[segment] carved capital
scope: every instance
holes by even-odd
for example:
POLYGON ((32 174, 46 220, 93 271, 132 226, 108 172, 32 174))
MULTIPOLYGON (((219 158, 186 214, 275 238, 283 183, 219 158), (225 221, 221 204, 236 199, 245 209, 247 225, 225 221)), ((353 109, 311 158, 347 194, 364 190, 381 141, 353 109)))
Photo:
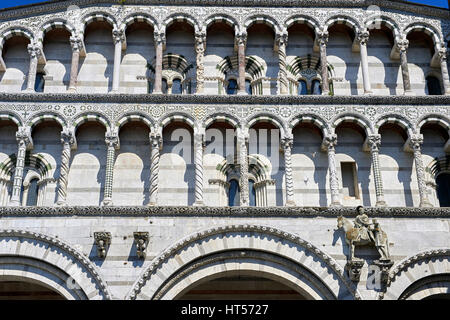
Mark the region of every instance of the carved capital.
POLYGON ((62 131, 61 132, 61 143, 64 144, 68 144, 71 146, 73 146, 76 142, 75 138, 75 134, 72 127, 64 127, 62 131))
POLYGON ((196 52, 198 53, 202 53, 205 51, 206 45, 206 33, 204 32, 199 32, 195 33, 195 44, 196 52))
POLYGON ((354 260, 352 261, 348 261, 345 266, 346 270, 347 269, 350 280, 355 282, 359 282, 361 273, 361 270, 364 264, 364 261, 354 260))
POLYGON ((134 232, 134 241, 136 245, 136 249, 137 255, 139 259, 145 259, 146 257, 146 250, 149 240, 149 233, 147 232, 134 232))
POLYGON ((329 134, 331 135, 326 135, 323 140, 323 145, 329 149, 334 149, 337 144, 337 135, 335 134, 329 134))
POLYGON ((155 31, 154 32, 154 37, 155 45, 165 45, 166 39, 166 37, 165 32, 155 31))
POLYGON ((283 150, 290 149, 292 149, 293 145, 293 138, 291 137, 286 137, 282 139, 281 138, 281 143, 283 150))
POLYGON ((118 134, 114 133, 109 133, 108 131, 105 136, 105 142, 109 148, 113 147, 114 149, 118 149, 120 146, 119 142, 119 138, 118 134))
POLYGON ((368 30, 367 29, 358 32, 357 37, 358 42, 362 45, 367 45, 367 44, 369 40, 370 34, 368 30))
POLYGON ((42 48, 39 44, 33 43, 30 44, 29 43, 27 48, 31 59, 37 59, 41 57, 43 55, 42 48))
POLYGON ((21 126, 23 127, 19 127, 17 132, 16 133, 16 138, 17 142, 21 145, 23 145, 28 149, 30 149, 32 147, 33 141, 32 143, 31 131, 29 127, 25 127, 21 126))
POLYGON ((115 28, 117 29, 113 29, 112 34, 114 44, 121 43, 123 43, 125 40, 125 34, 124 30, 115 28))
POLYGON ((409 144, 412 150, 415 151, 420 151, 421 146, 423 143, 423 135, 419 134, 418 135, 414 135, 410 137, 409 142, 409 144))
POLYGON ((240 32, 242 33, 237 33, 235 36, 236 45, 239 46, 246 46, 247 38, 247 33, 245 32, 240 32))
POLYGON ((409 45, 409 40, 405 39, 397 39, 395 44, 400 52, 402 53, 406 53, 408 49, 409 45))
POLYGON ((283 46, 283 45, 286 46, 288 41, 288 35, 287 31, 283 31, 285 32, 277 33, 275 39, 275 40, 278 47, 283 46))
POLYGON ((381 146, 381 135, 377 134, 373 135, 369 135, 368 138, 368 144, 372 152, 373 151, 379 151, 379 149, 381 146))
POLYGON ((105 258, 110 245, 112 237, 110 232, 94 232, 94 237, 95 243, 97 247, 97 253, 98 257, 103 259, 105 258))
POLYGON ((161 149, 162 147, 162 137, 160 134, 151 132, 149 135, 150 143, 152 148, 156 148, 161 149))
POLYGON ((82 46, 82 41, 81 37, 77 36, 72 36, 70 37, 70 41, 71 47, 73 52, 79 52, 82 50, 83 44, 82 46))
POLYGON ((323 31, 318 33, 317 34, 317 40, 320 46, 326 46, 328 42, 328 39, 329 35, 328 31, 323 31))

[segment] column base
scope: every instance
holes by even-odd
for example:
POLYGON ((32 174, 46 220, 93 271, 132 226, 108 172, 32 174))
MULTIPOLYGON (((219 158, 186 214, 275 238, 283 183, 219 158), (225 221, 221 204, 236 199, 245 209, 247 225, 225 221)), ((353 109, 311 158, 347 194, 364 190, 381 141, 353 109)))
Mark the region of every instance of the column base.
POLYGON ((68 88, 67 92, 70 93, 76 93, 77 91, 76 87, 71 87, 69 88, 68 88))
POLYGON ((410 90, 408 91, 404 91, 403 95, 408 96, 415 96, 416 94, 416 93, 410 90))
POLYGON ((152 94, 163 94, 162 91, 153 91, 152 94))
POLYGON ((25 89, 25 92, 28 93, 36 93, 34 89, 25 89))
POLYGON ((103 206, 112 206, 113 204, 112 199, 109 199, 107 198, 103 200, 101 204, 103 206))
POLYGON ((55 204, 58 206, 67 206, 67 205, 66 201, 59 201, 55 204))
POLYGON ((108 93, 113 94, 119 94, 120 93, 118 89, 114 90, 112 90, 108 93))
POLYGON ((366 91, 365 90, 364 95, 373 95, 373 91, 366 91))
POLYGON ((321 95, 324 96, 329 96, 330 95, 330 91, 323 91, 321 95))
POLYGON ((17 207, 21 205, 20 201, 16 200, 12 200, 8 203, 8 207, 9 206, 17 207))
POLYGON ((239 91, 238 90, 237 95, 247 95, 249 94, 245 91, 239 91))
POLYGON ((343 205, 339 202, 332 202, 330 205, 330 207, 343 207, 343 205))
POLYGON ((286 202, 285 206, 289 207, 293 207, 297 205, 296 204, 295 202, 296 201, 290 200, 286 202))
POLYGON ((146 205, 149 206, 155 206, 158 204, 155 202, 150 202, 146 205))
POLYGON ((387 207, 387 205, 385 201, 383 200, 379 200, 381 201, 377 201, 375 206, 378 207, 387 207))
POLYGON ((427 200, 428 201, 421 202, 419 206, 420 207, 430 207, 430 208, 434 206, 427 200))
POLYGON ((194 206, 204 206, 205 205, 203 201, 195 201, 193 205, 194 206))

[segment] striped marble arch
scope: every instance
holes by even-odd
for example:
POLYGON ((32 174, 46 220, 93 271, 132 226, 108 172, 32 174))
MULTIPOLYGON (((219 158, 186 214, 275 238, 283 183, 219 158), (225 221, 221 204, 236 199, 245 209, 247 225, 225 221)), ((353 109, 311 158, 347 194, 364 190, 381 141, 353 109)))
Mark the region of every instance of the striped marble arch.
POLYGON ((394 21, 390 18, 383 16, 376 16, 369 18, 365 23, 365 27, 370 30, 377 29, 383 27, 385 27, 391 30, 393 35, 394 39, 400 37, 400 29, 395 21, 394 21))
POLYGON ((116 122, 116 126, 119 130, 120 132, 120 128, 124 125, 130 122, 141 122, 148 126, 150 130, 152 129, 154 124, 152 120, 147 117, 143 115, 137 114, 129 114, 122 117, 116 122))
POLYGON ((338 15, 340 16, 336 16, 329 18, 325 25, 325 30, 329 30, 330 27, 336 24, 341 25, 345 25, 352 29, 355 34, 361 29, 359 23, 354 19, 348 16, 338 15))
POLYGON ((44 39, 45 35, 49 32, 56 29, 64 29, 68 31, 72 36, 76 33, 76 29, 68 22, 64 20, 58 19, 59 20, 55 20, 48 22, 46 22, 42 27, 41 33, 39 39, 44 39))
POLYGON ((186 114, 182 114, 176 113, 178 114, 171 114, 165 117, 160 121, 160 125, 159 126, 163 129, 169 124, 173 122, 180 122, 188 124, 193 130, 195 126, 195 122, 192 117, 186 114))
POLYGON ((417 128, 416 126, 418 132, 420 132, 423 126, 427 124, 434 124, 438 125, 448 132, 449 130, 450 132, 450 124, 449 120, 444 118, 444 117, 436 115, 430 115, 418 121, 417 128))
POLYGON ((415 131, 413 125, 407 120, 400 116, 394 115, 387 115, 377 120, 375 127, 375 132, 379 134, 379 130, 383 125, 388 124, 393 124, 397 125, 401 128, 406 131, 406 132, 410 137, 415 131))
POLYGON ((19 116, 15 114, 9 113, 1 113, 0 116, 0 121, 10 121, 14 122, 17 126, 18 127, 22 126, 22 122, 19 116))
POLYGON ((323 135, 325 136, 329 134, 329 129, 327 124, 325 120, 318 116, 313 114, 305 114, 307 115, 300 114, 302 115, 297 115, 292 118, 289 122, 289 128, 291 132, 295 127, 301 123, 309 123, 314 125, 319 128, 323 135))
POLYGON ((304 24, 308 26, 316 33, 320 28, 320 23, 318 22, 313 18, 308 16, 302 15, 294 15, 296 16, 289 17, 284 24, 285 28, 287 29, 294 25, 295 24, 304 24))
POLYGON ((215 15, 207 18, 204 23, 204 26, 206 30, 213 24, 216 23, 224 23, 232 27, 235 32, 239 29, 239 24, 234 18, 227 15, 215 15))
POLYGON ((276 34, 277 30, 281 29, 277 21, 273 18, 269 16, 263 15, 256 15, 258 16, 253 16, 248 18, 245 22, 244 25, 244 29, 246 30, 255 24, 265 24, 272 28, 272 29, 276 34))
POLYGON ((203 125, 205 129, 206 128, 207 128, 213 124, 213 123, 218 122, 227 123, 236 128, 239 126, 239 121, 232 116, 227 114, 219 113, 221 114, 215 114, 211 115, 206 119, 205 120, 203 125))
POLYGON ((125 27, 125 30, 130 26, 135 23, 140 23, 144 22, 148 24, 155 29, 157 28, 158 24, 155 18, 147 14, 143 13, 134 13, 125 18, 123 23, 125 27))
POLYGON ((61 116, 56 114, 37 114, 28 120, 28 126, 30 126, 31 130, 32 131, 35 126, 43 122, 48 121, 56 121, 61 127, 65 127, 66 123, 65 119, 61 116))
POLYGON ((25 28, 21 27, 11 27, 3 32, 0 36, 0 49, 2 49, 4 45, 5 42, 11 38, 18 36, 22 36, 26 38, 31 42, 33 42, 34 38, 33 33, 29 30, 25 28))
POLYGON ((200 29, 199 25, 196 19, 186 14, 176 14, 172 15, 167 18, 166 19, 163 24, 163 29, 167 30, 171 25, 177 22, 182 22, 186 23, 190 25, 194 28, 194 32, 195 31, 201 30, 200 29))
POLYGON ((283 124, 283 122, 273 115, 259 114, 257 114, 249 119, 247 123, 247 127, 250 129, 251 128, 258 123, 270 123, 277 127, 280 131, 280 135, 282 139, 285 135, 285 132, 283 124))
POLYGON ((113 28, 113 29, 117 26, 116 20, 107 13, 101 12, 97 12, 95 13, 91 13, 86 16, 82 19, 84 26, 84 30, 86 30, 87 26, 93 22, 99 22, 104 21, 110 24, 113 28))
POLYGON ((340 124, 345 123, 351 123, 355 124, 359 126, 363 129, 367 136, 371 135, 373 131, 371 123, 368 120, 356 115, 351 114, 347 114, 345 115, 341 115, 336 118, 333 122, 332 127, 334 131, 340 124))
POLYGON ((431 37, 435 46, 444 41, 440 39, 444 38, 442 37, 441 37, 439 32, 433 27, 429 25, 422 22, 420 23, 415 23, 411 24, 404 29, 403 34, 407 37, 409 33, 416 31, 425 33, 426 34, 431 37))
POLYGON ((76 133, 77 129, 83 124, 87 122, 98 122, 102 124, 105 128, 107 131, 111 128, 109 121, 101 115, 99 114, 94 114, 90 113, 88 114, 83 114, 79 116, 75 119, 74 120, 72 124, 74 128, 74 132, 76 133))

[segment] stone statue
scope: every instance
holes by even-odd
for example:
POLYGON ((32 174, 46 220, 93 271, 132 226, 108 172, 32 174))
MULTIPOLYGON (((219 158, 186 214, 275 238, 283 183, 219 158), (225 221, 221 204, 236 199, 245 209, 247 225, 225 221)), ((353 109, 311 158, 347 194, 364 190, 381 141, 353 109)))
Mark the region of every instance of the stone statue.
POLYGON ((360 205, 357 209, 358 214, 355 220, 354 224, 343 216, 339 216, 337 227, 339 228, 343 228, 345 232, 345 239, 350 249, 348 260, 351 261, 355 261, 354 252, 355 246, 360 246, 373 243, 381 256, 379 261, 390 261, 389 246, 387 235, 380 227, 376 219, 372 219, 371 223, 369 218, 364 212, 364 208, 360 205))

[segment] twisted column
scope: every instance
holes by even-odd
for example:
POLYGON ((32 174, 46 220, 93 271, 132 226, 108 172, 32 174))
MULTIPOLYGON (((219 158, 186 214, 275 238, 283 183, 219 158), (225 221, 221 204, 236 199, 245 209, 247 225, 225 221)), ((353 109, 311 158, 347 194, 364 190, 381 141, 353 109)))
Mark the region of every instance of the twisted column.
POLYGON ((244 32, 240 33, 235 36, 238 49, 238 70, 239 74, 238 85, 238 94, 244 95, 247 94, 245 88, 245 76, 246 58, 245 51, 247 38, 247 34, 244 32))
POLYGON ((322 95, 329 95, 329 84, 328 73, 327 52, 326 45, 327 47, 328 37, 328 31, 324 31, 320 33, 318 33, 317 37, 320 49, 321 68, 322 86, 322 95))
POLYGON ((370 149, 372 160, 372 164, 374 177, 376 196, 376 207, 382 207, 386 206, 386 203, 384 197, 383 185, 382 180, 379 161, 379 149, 381 145, 381 136, 378 134, 368 136, 368 141, 370 149))
POLYGON ((241 188, 240 197, 240 206, 249 206, 249 199, 248 166, 248 152, 247 145, 249 137, 248 132, 243 132, 241 128, 237 134, 239 158, 240 164, 240 190, 241 188))
POLYGON ((404 94, 412 94, 408 65, 407 58, 407 52, 409 44, 409 41, 406 39, 397 39, 396 44, 398 49, 400 53, 400 59, 401 63, 402 75, 404 90, 404 94))
POLYGON ((196 128, 194 134, 194 148, 195 160, 194 158, 195 164, 195 201, 194 205, 199 206, 204 205, 203 194, 203 161, 205 141, 204 142, 205 136, 203 131, 196 128))
POLYGON ((336 163, 335 156, 335 147, 337 143, 337 134, 332 134, 324 137, 324 144, 326 148, 328 156, 329 173, 329 177, 331 193, 331 206, 342 206, 340 199, 339 190, 339 183, 337 175, 336 163))
POLYGON ((107 206, 112 205, 112 194, 113 178, 114 166, 115 156, 115 152, 119 147, 119 138, 117 134, 107 133, 105 138, 105 142, 107 145, 106 174, 105 172, 104 198, 101 205, 107 206))
POLYGON ((32 148, 32 142, 30 128, 26 127, 20 127, 16 133, 16 139, 18 143, 18 149, 15 170, 14 175, 14 179, 11 198, 10 203, 11 206, 21 206, 20 200, 23 178, 23 174, 25 163, 26 150, 32 148))
POLYGON ((446 95, 450 95, 450 83, 448 70, 447 63, 447 55, 448 53, 446 48, 445 47, 441 47, 438 52, 439 59, 441 67, 441 72, 443 81, 444 89, 444 94, 446 95))
POLYGON ((278 49, 279 67, 279 71, 278 75, 280 86, 280 94, 288 94, 288 81, 287 77, 286 56, 286 49, 288 38, 288 33, 286 32, 281 33, 283 34, 277 34, 276 37, 276 42, 278 49))
POLYGON ((157 198, 159 183, 159 170, 160 152, 162 145, 162 138, 160 134, 150 133, 151 155, 151 169, 150 180, 149 205, 157 205, 157 198))
POLYGON ((71 92, 76 92, 76 87, 78 75, 79 64, 80 56, 80 52, 82 48, 82 40, 80 37, 76 36, 72 36, 71 35, 70 40, 72 51, 71 71, 70 76, 70 81, 68 91, 71 92))
POLYGON ((370 80, 369 75, 368 57, 367 48, 367 44, 369 39, 369 35, 370 35, 368 30, 363 30, 358 33, 357 37, 358 41, 360 44, 360 50, 361 62, 363 79, 364 89, 364 94, 370 94, 372 93, 370 80))
POLYGON ((425 178, 424 169, 421 152, 421 146, 423 142, 423 135, 413 135, 409 140, 409 144, 414 154, 414 158, 418 185, 420 200, 420 207, 432 207, 432 205, 429 201, 428 196, 426 190, 425 178))
POLYGON ((204 93, 204 56, 206 45, 206 34, 203 32, 199 33, 196 33, 195 36, 196 63, 196 94, 200 94, 204 93))
POLYGON ((294 187, 292 173, 292 167, 291 152, 293 145, 293 137, 285 138, 281 140, 284 153, 285 167, 286 189, 286 206, 295 206, 294 195, 294 187))
POLYGON ((120 69, 121 63, 122 47, 123 43, 125 40, 125 34, 123 30, 118 29, 114 29, 112 33, 114 45, 114 60, 113 79, 112 92, 117 92, 119 91, 120 81, 120 69))
POLYGON ((57 196, 57 205, 66 205, 67 195, 68 178, 69 172, 70 167, 69 166, 71 155, 71 151, 72 147, 75 143, 75 136, 73 131, 69 128, 65 127, 61 133, 61 143, 63 144, 63 148, 61 158, 61 162, 60 175, 58 183, 57 196))
POLYGON ((163 50, 165 42, 165 33, 163 32, 159 32, 155 31, 154 34, 154 38, 156 54, 155 69, 155 73, 154 88, 153 93, 158 94, 162 94, 162 68, 163 50))
POLYGON ((26 91, 33 92, 35 91, 35 86, 37 70, 38 60, 41 55, 42 57, 42 51, 41 46, 40 46, 35 43, 31 43, 33 44, 28 44, 28 52, 30 56, 30 60, 28 76, 27 81, 27 87, 26 91))

